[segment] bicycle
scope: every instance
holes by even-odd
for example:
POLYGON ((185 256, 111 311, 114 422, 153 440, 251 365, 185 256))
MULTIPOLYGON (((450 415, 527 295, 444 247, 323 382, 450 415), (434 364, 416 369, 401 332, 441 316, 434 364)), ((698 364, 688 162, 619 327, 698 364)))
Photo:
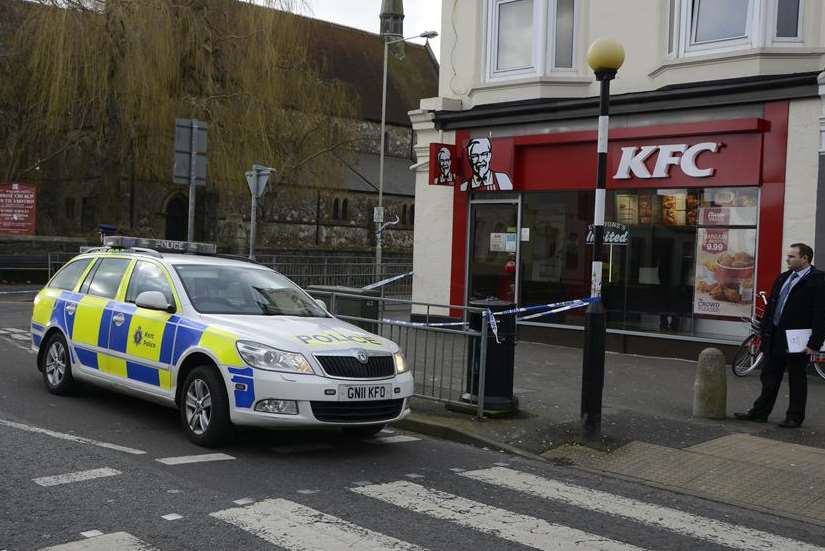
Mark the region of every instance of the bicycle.
POLYGON ((750 332, 737 350, 731 364, 731 368, 735 376, 743 377, 760 367, 765 358, 761 349, 761 321, 764 314, 767 303, 767 294, 763 291, 759 291, 757 295, 761 303, 756 305, 753 317, 743 317, 742 320, 750 323, 750 332))

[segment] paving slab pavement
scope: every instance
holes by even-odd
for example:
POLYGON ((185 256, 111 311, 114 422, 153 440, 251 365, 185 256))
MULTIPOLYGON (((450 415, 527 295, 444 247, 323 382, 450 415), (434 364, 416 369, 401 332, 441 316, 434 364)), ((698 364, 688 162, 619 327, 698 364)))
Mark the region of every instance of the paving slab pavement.
POLYGON ((754 423, 732 419, 732 412, 747 410, 761 388, 757 372, 741 379, 728 373, 727 420, 713 420, 692 418, 693 388, 696 362, 611 353, 606 354, 602 440, 583 444, 579 422, 581 366, 581 349, 522 342, 516 346, 514 393, 519 401, 519 411, 515 416, 478 419, 472 415, 447 410, 443 403, 414 398, 413 413, 405 422, 408 428, 495 449, 502 449, 530 457, 636 480, 647 484, 793 518, 825 525, 825 382, 812 372, 809 376, 807 419, 800 429, 781 429, 776 424, 783 419, 789 398, 786 380, 769 423, 754 423))

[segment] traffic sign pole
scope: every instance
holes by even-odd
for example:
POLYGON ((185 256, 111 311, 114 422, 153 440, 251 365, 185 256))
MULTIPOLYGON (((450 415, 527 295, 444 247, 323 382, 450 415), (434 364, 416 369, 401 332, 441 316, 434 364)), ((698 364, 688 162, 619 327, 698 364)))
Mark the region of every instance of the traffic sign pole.
POLYGON ((187 241, 194 242, 194 228, 196 201, 196 158, 197 154, 196 149, 197 121, 192 118, 191 125, 191 149, 189 182, 189 196, 187 232, 187 241))

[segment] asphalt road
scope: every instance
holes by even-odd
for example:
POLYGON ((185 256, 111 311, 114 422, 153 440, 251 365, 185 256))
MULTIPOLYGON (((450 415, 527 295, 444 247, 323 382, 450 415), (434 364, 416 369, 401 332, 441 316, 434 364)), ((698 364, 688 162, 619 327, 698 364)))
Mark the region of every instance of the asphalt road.
POLYGON ((335 431, 297 432, 252 431, 241 433, 233 445, 214 451, 190 445, 179 429, 176 411, 90 387, 69 398, 47 394, 27 343, 30 306, 25 297, 0 296, 0 549, 154 549, 163 550, 214 549, 447 549, 457 551, 516 549, 818 549, 825 544, 825 529, 553 465, 400 431, 384 432, 372 440, 354 441, 335 431))

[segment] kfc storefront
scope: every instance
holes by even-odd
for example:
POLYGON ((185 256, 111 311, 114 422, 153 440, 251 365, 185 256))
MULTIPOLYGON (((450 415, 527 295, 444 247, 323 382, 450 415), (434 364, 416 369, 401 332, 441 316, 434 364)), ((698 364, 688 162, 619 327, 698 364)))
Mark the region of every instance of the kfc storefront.
MULTIPOLYGON (((652 337, 669 353, 674 341, 704 346, 709 342, 734 344, 748 332, 742 318, 751 316, 758 291, 767 290, 781 265, 788 117, 788 102, 765 103, 762 117, 619 128, 610 130, 603 284, 602 294, 608 315, 609 347, 632 351, 634 338, 649 353, 652 337)), ((450 303, 463 304, 493 296, 523 306, 557 302, 590 296, 592 243, 590 228, 593 218, 596 175, 596 131, 586 131, 490 138, 489 130, 456 130, 455 144, 430 144, 430 186, 452 186, 453 217, 450 303)), ((548 342, 580 344, 584 312, 575 310, 519 322, 519 335, 548 342)))

